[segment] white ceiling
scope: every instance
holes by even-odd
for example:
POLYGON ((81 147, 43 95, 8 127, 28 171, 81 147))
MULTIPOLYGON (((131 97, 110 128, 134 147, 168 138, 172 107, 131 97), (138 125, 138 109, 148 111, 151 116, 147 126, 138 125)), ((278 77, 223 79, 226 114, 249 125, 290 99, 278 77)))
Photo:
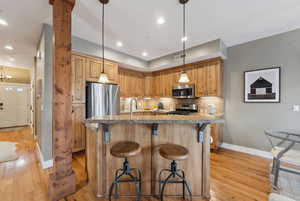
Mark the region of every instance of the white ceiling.
MULTIPOLYGON (((227 46, 231 46, 264 37, 300 28, 300 0, 243 0, 190 0, 187 6, 187 34, 188 38, 187 47, 195 46, 219 38, 223 40, 227 46)), ((182 7, 177 0, 111 0, 106 7, 106 46, 142 59, 149 60, 175 52, 181 49, 182 17, 182 7), (158 25, 155 20, 160 16, 165 16, 166 24, 158 25), (120 48, 115 46, 117 41, 122 41, 124 46, 120 48), (142 56, 143 51, 149 52, 147 57, 142 56)), ((9 26, 5 27, 0 26, 0 65, 10 63, 17 66, 32 67, 36 48, 43 22, 50 22, 51 10, 47 0, 5 0, 0 2, 0 17, 8 20, 9 26), (10 52, 2 48, 6 43, 14 46, 15 50, 10 52), (10 55, 16 58, 14 62, 8 61, 10 55)), ((100 44, 100 22, 101 8, 98 0, 76 0, 76 5, 73 14, 73 35, 100 44)))

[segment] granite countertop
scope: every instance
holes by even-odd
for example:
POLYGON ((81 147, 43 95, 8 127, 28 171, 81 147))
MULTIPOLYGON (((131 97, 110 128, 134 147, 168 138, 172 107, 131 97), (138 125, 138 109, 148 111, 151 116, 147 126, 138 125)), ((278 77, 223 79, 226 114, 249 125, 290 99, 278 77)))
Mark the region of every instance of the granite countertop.
POLYGON ((217 115, 213 116, 209 115, 203 115, 199 114, 191 115, 157 115, 159 116, 151 115, 130 115, 122 114, 120 115, 116 115, 97 117, 86 119, 86 124, 93 123, 101 123, 105 124, 118 123, 141 123, 145 124, 164 123, 196 123, 194 124, 201 123, 220 123, 224 122, 223 119, 223 115, 217 115))
MULTIPOLYGON (((170 112, 170 110, 158 109, 160 110, 154 109, 156 110, 143 110, 139 109, 132 112, 135 113, 166 113, 170 112)), ((119 112, 122 114, 130 114, 130 111, 126 110, 119 112)))

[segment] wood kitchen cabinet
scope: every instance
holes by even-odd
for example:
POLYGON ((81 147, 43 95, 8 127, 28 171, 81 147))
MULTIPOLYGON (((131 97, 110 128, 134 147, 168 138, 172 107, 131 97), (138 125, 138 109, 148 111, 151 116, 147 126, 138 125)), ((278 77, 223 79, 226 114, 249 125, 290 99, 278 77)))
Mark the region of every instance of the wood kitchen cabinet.
POLYGON ((85 126, 85 122, 84 124, 85 118, 85 104, 73 104, 72 107, 72 123, 73 141, 73 152, 77 152, 85 149, 86 145, 85 126))
POLYGON ((85 85, 86 81, 85 76, 86 62, 87 62, 86 58, 78 55, 72 55, 72 99, 72 103, 85 103, 85 85))
POLYGON ((145 73, 145 92, 144 96, 149 97, 151 97, 153 94, 153 89, 152 84, 153 86, 153 80, 152 73, 145 73))
POLYGON ((197 80, 196 83, 196 95, 197 97, 206 96, 215 96, 222 97, 223 95, 223 66, 221 61, 217 61, 210 63, 206 64, 202 67, 197 68, 194 74, 195 75, 194 79, 197 80))
MULTIPOLYGON (((86 79, 87 81, 98 82, 100 75, 103 69, 102 62, 103 61, 99 58, 97 58, 87 57, 86 75, 86 79)), ((110 61, 105 60, 104 64, 105 66, 104 71, 108 76, 110 82, 113 83, 118 83, 118 64, 110 61)))
POLYGON ((211 150, 214 151, 218 151, 220 147, 220 146, 223 142, 223 129, 224 131, 223 126, 225 125, 221 124, 217 124, 213 123, 212 125, 211 123, 211 136, 212 140, 211 145, 211 150))
POLYGON ((120 84, 121 97, 141 97, 145 96, 145 77, 144 73, 127 69, 121 68, 119 70, 119 86, 120 84))

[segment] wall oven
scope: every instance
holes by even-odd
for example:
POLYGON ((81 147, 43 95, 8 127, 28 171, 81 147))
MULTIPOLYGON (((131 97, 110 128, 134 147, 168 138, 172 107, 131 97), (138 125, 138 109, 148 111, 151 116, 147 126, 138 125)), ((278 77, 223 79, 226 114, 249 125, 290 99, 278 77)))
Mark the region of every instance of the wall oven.
POLYGON ((172 89, 172 96, 175 98, 195 98, 195 85, 193 84, 188 84, 182 85, 184 84, 177 84, 179 85, 174 85, 172 89))

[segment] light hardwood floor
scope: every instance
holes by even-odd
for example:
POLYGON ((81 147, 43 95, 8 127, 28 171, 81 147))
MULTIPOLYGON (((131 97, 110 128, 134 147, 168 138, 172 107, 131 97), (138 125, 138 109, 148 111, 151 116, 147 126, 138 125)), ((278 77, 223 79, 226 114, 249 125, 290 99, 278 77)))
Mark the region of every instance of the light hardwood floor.
MULTIPOLYGON (((268 170, 270 162, 269 160, 249 155, 222 149, 218 154, 213 153, 211 157, 211 172, 212 180, 211 201, 267 201, 269 193, 271 189, 269 183, 268 170)), ((7 141, 18 142, 18 153, 20 157, 17 161, 13 161, 4 163, 0 163, 0 201, 48 201, 47 190, 47 175, 52 170, 41 170, 37 161, 35 142, 31 133, 31 129, 27 127, 14 131, 0 131, 0 141, 7 141)), ((95 198, 86 184, 85 161, 85 154, 82 152, 74 155, 73 165, 77 178, 77 186, 78 190, 76 194, 69 197, 68 201, 103 201, 106 199, 95 198)), ((132 198, 122 198, 120 201, 135 200, 132 198)), ((151 201, 157 201, 153 198, 144 198, 144 200, 151 201)), ((180 200, 181 199, 169 198, 166 201, 180 200)), ((203 201, 200 199, 192 199, 195 201, 203 201)))

